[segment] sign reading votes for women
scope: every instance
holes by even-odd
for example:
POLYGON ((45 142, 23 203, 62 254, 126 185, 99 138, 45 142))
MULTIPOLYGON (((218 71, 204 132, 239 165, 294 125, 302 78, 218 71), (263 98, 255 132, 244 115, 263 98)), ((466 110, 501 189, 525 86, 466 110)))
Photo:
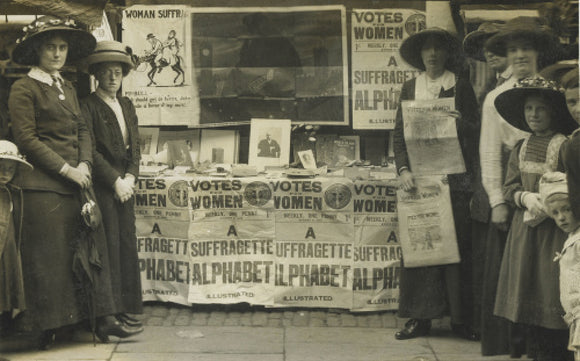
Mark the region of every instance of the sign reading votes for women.
POLYGON ((403 83, 414 78, 419 74, 419 70, 412 67, 402 60, 399 54, 399 47, 406 38, 425 28, 425 13, 417 10, 401 9, 353 9, 351 23, 351 39, 352 63, 351 68, 353 125, 353 129, 394 129, 396 112, 401 88, 403 83))

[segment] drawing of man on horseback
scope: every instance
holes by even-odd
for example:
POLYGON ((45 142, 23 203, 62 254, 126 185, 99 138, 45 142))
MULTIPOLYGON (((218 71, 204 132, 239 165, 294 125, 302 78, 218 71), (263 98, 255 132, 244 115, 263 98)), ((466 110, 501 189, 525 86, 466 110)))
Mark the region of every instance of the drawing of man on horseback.
POLYGON ((146 39, 150 44, 150 49, 145 50, 144 55, 138 57, 138 65, 141 63, 148 63, 151 68, 148 72, 147 75, 150 81, 146 86, 157 85, 154 79, 156 74, 161 72, 165 67, 170 66, 177 74, 173 80, 173 83, 176 84, 179 77, 181 76, 181 83, 177 86, 182 86, 184 83, 185 73, 181 65, 183 58, 179 55, 179 51, 182 45, 176 37, 176 30, 171 30, 166 41, 162 42, 152 33, 148 34, 146 39))

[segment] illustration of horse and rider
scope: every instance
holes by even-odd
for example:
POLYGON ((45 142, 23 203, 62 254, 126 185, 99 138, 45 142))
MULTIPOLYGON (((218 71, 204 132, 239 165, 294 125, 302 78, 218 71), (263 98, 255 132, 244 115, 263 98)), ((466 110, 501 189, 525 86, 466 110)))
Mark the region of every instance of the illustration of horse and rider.
POLYGON ((183 59, 179 52, 182 44, 176 37, 176 30, 170 30, 167 40, 163 42, 158 39, 153 33, 149 33, 146 38, 150 45, 150 48, 146 50, 144 56, 138 56, 138 63, 148 63, 151 68, 148 72, 147 75, 150 81, 146 86, 157 85, 154 79, 155 79, 155 75, 161 72, 166 67, 170 66, 177 74, 173 80, 173 84, 180 86, 184 85, 185 76, 185 72, 181 66, 183 59), (178 85, 176 83, 181 75, 181 81, 178 85))

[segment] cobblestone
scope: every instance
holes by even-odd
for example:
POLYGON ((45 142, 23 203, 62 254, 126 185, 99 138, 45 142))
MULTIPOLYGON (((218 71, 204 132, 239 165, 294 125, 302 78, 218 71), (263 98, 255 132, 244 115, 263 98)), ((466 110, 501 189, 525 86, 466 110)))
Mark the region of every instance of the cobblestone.
MULTIPOLYGON (((154 326, 237 326, 266 327, 354 327, 377 328, 402 328, 408 319, 396 317, 396 313, 392 311, 361 313, 355 313, 342 309, 304 309, 300 308, 278 309, 270 309, 258 306, 250 306, 246 304, 234 305, 201 305, 197 304, 190 307, 168 303, 154 302, 148 303, 144 306, 144 314, 136 315, 145 325, 154 326)), ((433 328, 449 329, 449 317, 433 321, 433 328)))

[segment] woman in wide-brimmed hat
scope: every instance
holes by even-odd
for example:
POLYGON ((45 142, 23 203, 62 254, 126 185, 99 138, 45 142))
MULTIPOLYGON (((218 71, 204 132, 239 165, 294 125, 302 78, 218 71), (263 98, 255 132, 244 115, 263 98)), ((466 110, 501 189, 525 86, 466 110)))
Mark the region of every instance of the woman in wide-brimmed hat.
POLYGON ((556 83, 540 78, 529 78, 518 81, 515 86, 499 95, 495 100, 497 111, 510 125, 532 134, 517 143, 510 155, 503 190, 505 199, 515 210, 508 235, 500 271, 494 313, 513 322, 524 325, 530 330, 531 342, 535 349, 534 358, 539 361, 565 360, 570 356, 566 349, 567 327, 562 318, 563 311, 559 299, 558 266, 553 260, 554 254, 562 249, 566 236, 544 212, 538 192, 539 180, 544 173, 551 171, 563 171, 560 154, 562 145, 577 125, 567 111, 563 90, 556 83))
MULTIPOLYGON (((520 79, 537 75, 539 69, 538 60, 554 48, 555 39, 546 26, 538 18, 526 17, 518 17, 507 21, 502 30, 487 40, 486 45, 505 56, 512 71, 512 76, 506 81, 487 94, 482 106, 480 153, 481 180, 489 200, 491 211, 485 248, 490 251, 485 259, 486 276, 483 291, 483 306, 491 320, 496 296, 498 273, 513 210, 504 198, 502 188, 509 154, 517 142, 529 133, 512 126, 502 118, 495 108, 494 102, 497 96, 514 85, 520 79)), ((524 332, 518 327, 512 327, 509 336, 494 327, 488 329, 484 327, 482 331, 482 354, 487 355, 509 353, 514 357, 520 357, 526 350, 524 332)))
MULTIPOLYGON (((466 79, 459 78, 454 72, 460 71, 463 58, 459 40, 449 32, 438 28, 430 28, 411 36, 403 42, 400 52, 405 61, 424 72, 416 78, 404 83, 401 91, 400 100, 428 100, 447 97, 455 97, 455 111, 449 112, 457 121, 457 132, 462 153, 467 169, 465 173, 448 175, 458 242, 462 259, 469 260, 469 200, 471 196, 473 177, 473 166, 477 161, 477 151, 476 144, 479 126, 478 106, 472 87, 466 79)), ((412 268, 404 268, 404 259, 401 274, 399 316, 412 319, 394 336, 401 340, 425 335, 430 331, 431 319, 442 317, 450 312, 453 331, 460 336, 472 340, 477 340, 477 334, 473 332, 469 324, 471 320, 465 316, 471 313, 470 287, 464 286, 471 283, 469 270, 463 268, 468 264, 412 268)), ((404 134, 404 119, 400 105, 397 112, 394 136, 394 148, 396 164, 403 190, 410 191, 415 189, 412 165, 409 162, 404 134)))
MULTIPOLYGON (((27 309, 18 320, 18 328, 33 331, 42 331, 39 345, 42 349, 49 347, 54 340, 56 330, 63 326, 74 324, 87 318, 87 311, 73 273, 73 249, 81 227, 81 203, 80 192, 91 185, 92 148, 90 134, 82 117, 75 89, 71 83, 63 78, 59 71, 67 63, 72 64, 92 52, 96 43, 95 38, 89 33, 78 28, 74 22, 53 16, 42 16, 23 29, 24 33, 12 54, 12 60, 18 64, 33 65, 27 76, 13 83, 9 98, 9 106, 15 143, 34 167, 33 171, 17 174, 13 182, 22 188, 24 207, 21 250, 22 254, 24 282, 27 299, 27 309)), ((103 299, 99 301, 96 312, 110 312, 112 305, 106 298, 107 289, 102 288, 103 299)), ((101 275, 106 278, 106 271, 101 275)))
POLYGON ((126 313, 137 314, 142 313, 142 300, 140 276, 138 261, 133 194, 136 180, 139 174, 140 152, 137 115, 131 100, 118 94, 123 79, 134 67, 129 48, 116 41, 103 41, 98 43, 93 53, 85 59, 84 64, 89 73, 95 76, 98 83, 96 91, 81 101, 82 112, 92 133, 94 142, 93 165, 94 187, 97 199, 102 211, 109 254, 109 265, 116 312, 116 320, 101 319, 97 327, 97 335, 102 341, 106 341, 109 335, 124 337, 131 336, 143 330, 141 323, 126 313))

